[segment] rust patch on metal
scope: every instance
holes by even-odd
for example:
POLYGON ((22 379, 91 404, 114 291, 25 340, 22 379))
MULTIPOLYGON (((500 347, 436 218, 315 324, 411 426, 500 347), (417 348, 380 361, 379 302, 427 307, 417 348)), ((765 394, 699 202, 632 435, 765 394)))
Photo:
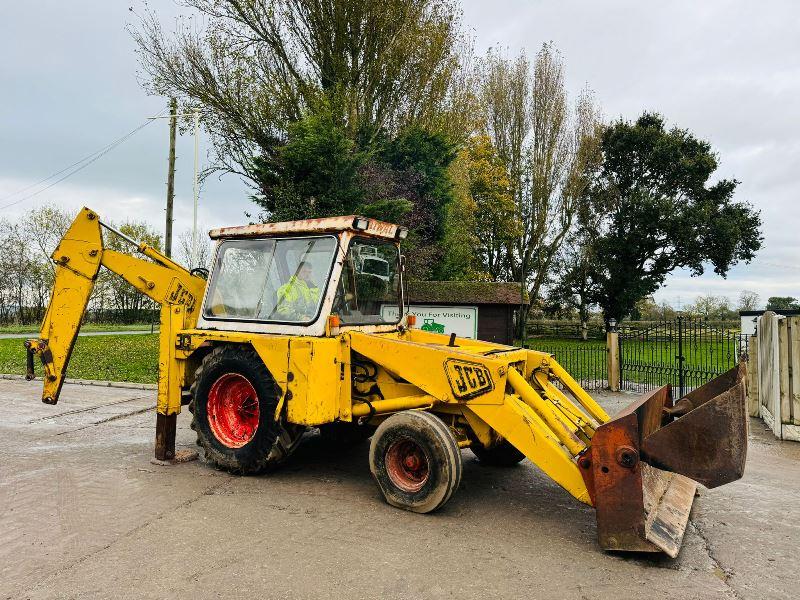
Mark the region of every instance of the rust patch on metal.
POLYGON ((175 459, 175 442, 177 414, 165 415, 161 413, 157 413, 155 448, 155 459, 162 461, 168 461, 175 459))
POLYGON ((712 488, 742 477, 746 458, 748 421, 745 388, 745 368, 742 364, 687 395, 673 408, 670 386, 665 386, 645 395, 627 407, 612 420, 600 426, 593 437, 591 449, 578 459, 578 465, 597 511, 598 540, 603 549, 647 552, 662 551, 674 558, 678 553, 689 517, 697 482, 712 488))
POLYGON ((642 397, 627 407, 612 420, 600 426, 593 437, 591 449, 578 459, 578 465, 597 511, 598 541, 603 549, 617 551, 664 552, 675 558, 680 547, 692 505, 695 484, 685 477, 658 469, 646 463, 641 443, 660 430, 664 408, 671 406, 670 388, 665 386, 642 397))
POLYGON ((319 218, 275 223, 269 223, 212 229, 208 234, 212 239, 227 238, 254 237, 286 233, 324 233, 349 231, 361 234, 394 239, 398 229, 397 225, 370 218, 368 220, 369 224, 366 230, 362 230, 354 228, 354 220, 359 217, 353 215, 347 216, 319 218))
MULTIPOLYGON (((592 485, 588 486, 593 492, 593 498, 596 510, 598 541, 601 547, 607 550, 619 550, 652 552, 660 550, 645 538, 645 517, 641 468, 640 461, 630 468, 621 465, 615 456, 620 447, 638 447, 638 426, 636 413, 628 413, 598 428, 592 440, 591 457, 591 469, 592 485)), ((581 473, 588 472, 582 468, 581 473)))
POLYGON ((741 478, 744 472, 747 450, 748 420, 745 386, 745 367, 740 365, 687 395, 676 407, 689 408, 683 415, 642 440, 642 452, 646 462, 663 469, 682 474, 710 488, 714 488, 741 478))

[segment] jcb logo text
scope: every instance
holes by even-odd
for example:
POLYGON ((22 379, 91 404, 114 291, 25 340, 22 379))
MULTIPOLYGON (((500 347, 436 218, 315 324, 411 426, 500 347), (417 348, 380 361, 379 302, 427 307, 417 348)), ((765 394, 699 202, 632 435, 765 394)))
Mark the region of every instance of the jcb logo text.
POLYGON ((454 396, 459 399, 466 399, 481 395, 494 389, 494 386, 489 369, 484 365, 467 361, 452 359, 448 359, 445 363, 445 367, 448 379, 454 396))

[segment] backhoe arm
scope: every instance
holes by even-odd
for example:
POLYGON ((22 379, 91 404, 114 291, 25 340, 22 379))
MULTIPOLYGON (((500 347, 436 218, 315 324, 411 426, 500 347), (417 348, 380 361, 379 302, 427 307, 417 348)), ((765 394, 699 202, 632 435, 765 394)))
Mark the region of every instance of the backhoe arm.
POLYGON ((39 355, 44 369, 44 385, 42 401, 48 404, 57 404, 71 354, 101 265, 123 278, 147 296, 162 305, 162 321, 165 306, 180 305, 185 327, 193 327, 197 319, 196 306, 202 297, 206 281, 192 275, 185 269, 150 246, 140 244, 101 222, 96 213, 84 207, 66 232, 52 256, 56 266, 52 296, 46 311, 38 339, 25 341, 28 354, 27 379, 33 379, 33 356, 39 355), (148 260, 104 248, 101 226, 121 236, 136 247, 138 252, 152 260, 148 260))

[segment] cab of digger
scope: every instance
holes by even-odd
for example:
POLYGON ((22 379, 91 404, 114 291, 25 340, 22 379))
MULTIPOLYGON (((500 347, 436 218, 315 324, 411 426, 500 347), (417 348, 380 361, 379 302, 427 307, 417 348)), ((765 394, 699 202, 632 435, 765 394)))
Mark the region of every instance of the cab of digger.
POLYGON ((355 238, 351 243, 343 265, 336 292, 331 314, 338 316, 342 325, 395 324, 398 320, 397 316, 400 298, 400 258, 397 246, 391 243, 367 238, 355 238))
POLYGON ((260 330, 269 331, 268 324, 308 327, 327 318, 328 314, 338 316, 342 326, 397 325, 402 315, 401 298, 401 269, 399 249, 397 242, 360 236, 352 237, 344 248, 337 236, 328 234, 297 237, 283 237, 252 239, 224 239, 218 246, 201 317, 201 327, 226 328, 226 322, 242 325, 250 322, 260 330))

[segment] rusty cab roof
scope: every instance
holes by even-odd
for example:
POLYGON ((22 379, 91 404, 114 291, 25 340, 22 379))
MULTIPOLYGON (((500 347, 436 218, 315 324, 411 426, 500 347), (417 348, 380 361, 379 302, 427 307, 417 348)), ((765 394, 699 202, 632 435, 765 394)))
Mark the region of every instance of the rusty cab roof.
POLYGON ((268 237, 283 234, 336 233, 347 231, 378 238, 395 239, 401 239, 405 237, 406 228, 374 219, 353 215, 270 223, 266 223, 213 229, 208 233, 212 239, 230 239, 268 237))

